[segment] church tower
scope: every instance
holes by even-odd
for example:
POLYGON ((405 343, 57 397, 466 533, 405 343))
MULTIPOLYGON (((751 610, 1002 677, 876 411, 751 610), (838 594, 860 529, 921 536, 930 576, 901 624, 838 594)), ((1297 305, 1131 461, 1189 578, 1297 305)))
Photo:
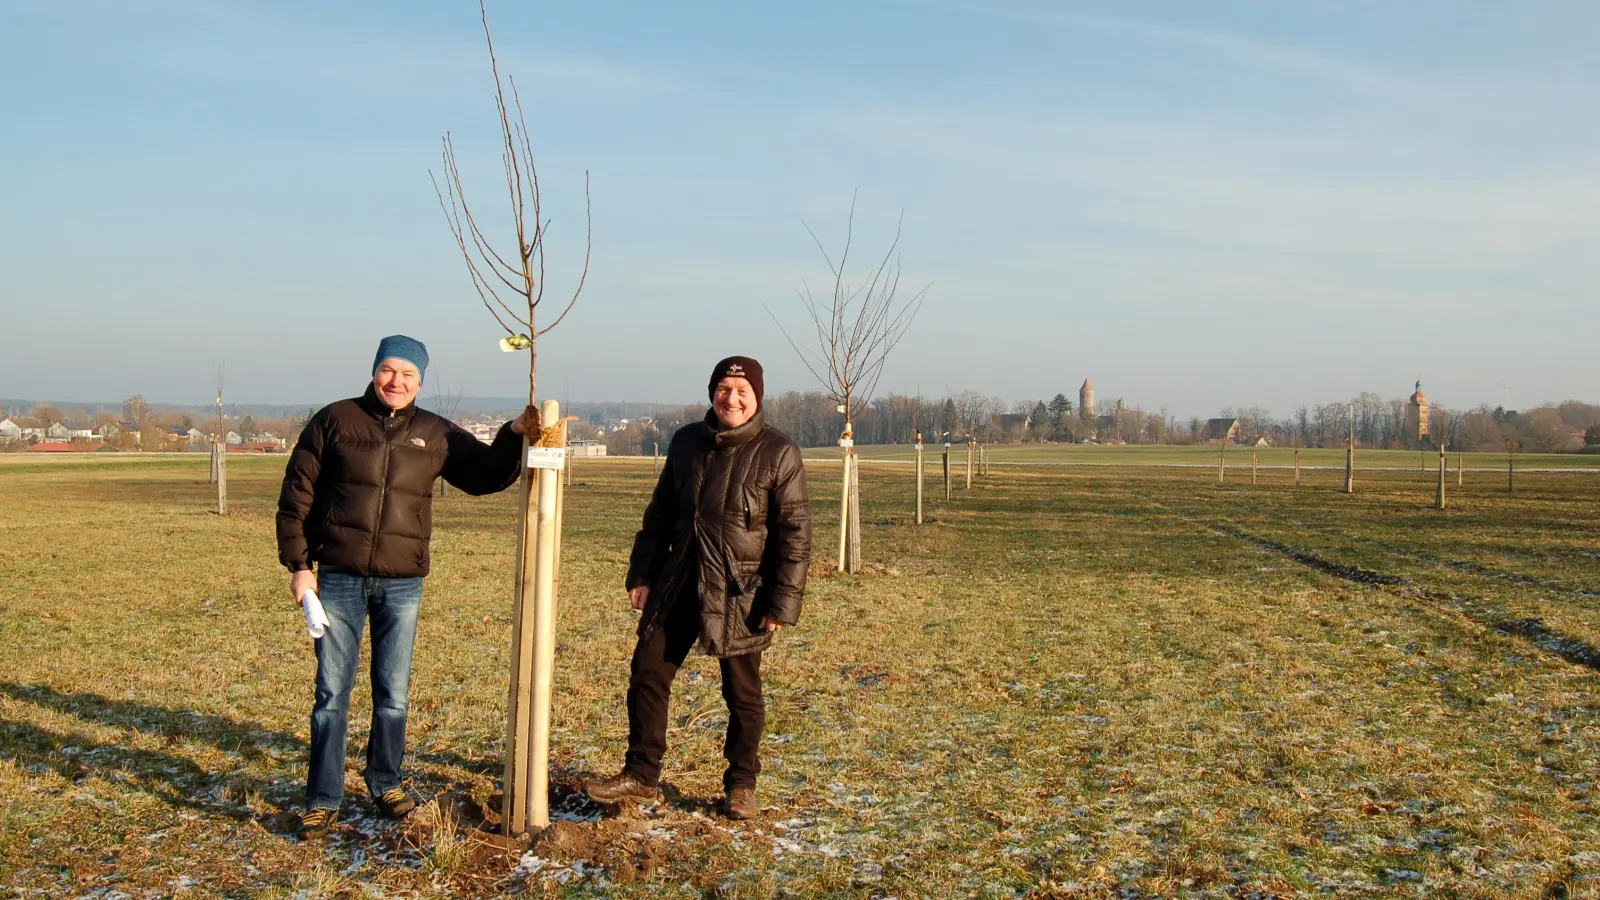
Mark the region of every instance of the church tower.
POLYGON ((1414 441, 1419 444, 1429 443, 1429 401, 1422 391, 1419 378, 1415 391, 1410 397, 1406 413, 1406 429, 1405 434, 1408 441, 1414 441))
POLYGON ((1081 417, 1087 419, 1093 419, 1095 415, 1094 389, 1091 381, 1087 377, 1080 388, 1078 409, 1081 417))

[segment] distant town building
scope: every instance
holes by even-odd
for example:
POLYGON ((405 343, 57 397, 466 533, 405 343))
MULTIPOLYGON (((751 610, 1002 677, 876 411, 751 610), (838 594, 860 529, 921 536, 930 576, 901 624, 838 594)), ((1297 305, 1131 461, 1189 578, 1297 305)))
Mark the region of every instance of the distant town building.
POLYGON ((1203 438, 1206 443, 1217 445, 1237 443, 1241 428, 1240 422, 1235 418, 1212 418, 1207 420, 1203 433, 1203 438))
POLYGON ((1093 419, 1095 415, 1094 387, 1087 377, 1080 388, 1079 395, 1079 416, 1086 419, 1093 419))

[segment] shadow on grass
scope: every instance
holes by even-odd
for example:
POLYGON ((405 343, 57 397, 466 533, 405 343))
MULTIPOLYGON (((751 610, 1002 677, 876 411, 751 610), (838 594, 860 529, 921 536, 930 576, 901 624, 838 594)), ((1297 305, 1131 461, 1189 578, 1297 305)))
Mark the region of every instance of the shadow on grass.
POLYGON ((1508 619, 1501 611, 1489 608, 1484 604, 1425 586, 1409 579, 1362 568, 1335 563, 1320 556, 1225 525, 1212 522, 1201 522, 1214 530, 1288 558, 1305 566, 1344 580, 1414 594, 1444 605, 1477 623, 1505 635, 1523 638, 1542 651, 1555 655, 1571 663, 1600 671, 1600 649, 1581 639, 1553 630, 1536 618, 1508 619))
POLYGON ((127 786, 157 798, 170 805, 245 820, 254 817, 254 811, 243 801, 254 796, 266 800, 267 783, 235 772, 224 775, 210 774, 187 757, 113 743, 98 743, 83 734, 58 732, 30 724, 0 721, 0 759, 10 759, 30 774, 53 772, 75 784, 92 777, 127 786))
MULTIPOLYGON (((66 734, 27 724, 0 721, 0 759, 11 758, 30 772, 50 770, 76 782, 96 773, 109 780, 124 782, 174 805, 246 819, 253 815, 244 801, 251 797, 276 809, 262 821, 268 830, 277 831, 293 802, 273 799, 273 785, 235 771, 209 772, 182 755, 135 748, 123 742, 98 743, 82 734, 66 734)), ((130 701, 114 700, 89 692, 60 692, 41 685, 0 682, 0 695, 74 716, 88 723, 125 729, 170 740, 201 741, 249 762, 267 762, 275 768, 305 758, 309 744, 290 732, 267 729, 258 723, 130 701)), ((498 760, 469 759, 450 752, 408 753, 410 759, 491 775, 500 773, 498 760)))

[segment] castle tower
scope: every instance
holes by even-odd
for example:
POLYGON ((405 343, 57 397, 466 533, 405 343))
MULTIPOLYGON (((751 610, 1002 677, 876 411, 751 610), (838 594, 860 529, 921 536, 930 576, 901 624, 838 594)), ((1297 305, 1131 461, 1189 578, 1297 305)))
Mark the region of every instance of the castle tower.
POLYGON ((1079 414, 1082 418, 1091 419, 1095 417, 1094 394, 1094 389, 1091 381, 1086 378, 1079 390, 1079 414))
POLYGON ((1415 392, 1410 396, 1406 414, 1406 438, 1415 441, 1420 444, 1429 440, 1429 402, 1426 395, 1422 392, 1419 379, 1416 383, 1415 392))

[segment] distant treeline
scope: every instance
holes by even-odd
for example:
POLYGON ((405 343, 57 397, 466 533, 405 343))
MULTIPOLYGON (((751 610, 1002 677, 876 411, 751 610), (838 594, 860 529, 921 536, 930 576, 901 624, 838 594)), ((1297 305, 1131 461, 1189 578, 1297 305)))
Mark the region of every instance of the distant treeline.
MULTIPOLYGON (((1407 400, 1364 393, 1353 400, 1296 408, 1290 416, 1278 418, 1262 407, 1222 408, 1216 418, 1239 421, 1236 442, 1335 448, 1343 447, 1353 419, 1358 445, 1375 448, 1410 448, 1443 442, 1452 448, 1475 451, 1564 452, 1600 447, 1600 405, 1570 401, 1519 411, 1481 406, 1467 411, 1431 406, 1427 442, 1407 433, 1407 400)), ((1049 400, 1009 401, 969 391, 948 397, 922 398, 893 394, 877 397, 853 423, 855 441, 865 444, 911 443, 920 429, 927 443, 973 438, 991 442, 1081 442, 1184 445, 1207 442, 1208 420, 1198 417, 1181 419, 1162 410, 1151 412, 1134 405, 1098 411, 1092 419, 1084 417, 1064 393, 1049 400)), ((835 401, 819 392, 791 392, 765 398, 765 418, 804 446, 826 446, 836 444, 844 421, 835 401)), ((674 430, 704 417, 706 404, 657 410, 654 423, 631 423, 623 430, 601 429, 584 422, 575 433, 602 440, 613 454, 648 454, 657 443, 663 451, 674 430)))

